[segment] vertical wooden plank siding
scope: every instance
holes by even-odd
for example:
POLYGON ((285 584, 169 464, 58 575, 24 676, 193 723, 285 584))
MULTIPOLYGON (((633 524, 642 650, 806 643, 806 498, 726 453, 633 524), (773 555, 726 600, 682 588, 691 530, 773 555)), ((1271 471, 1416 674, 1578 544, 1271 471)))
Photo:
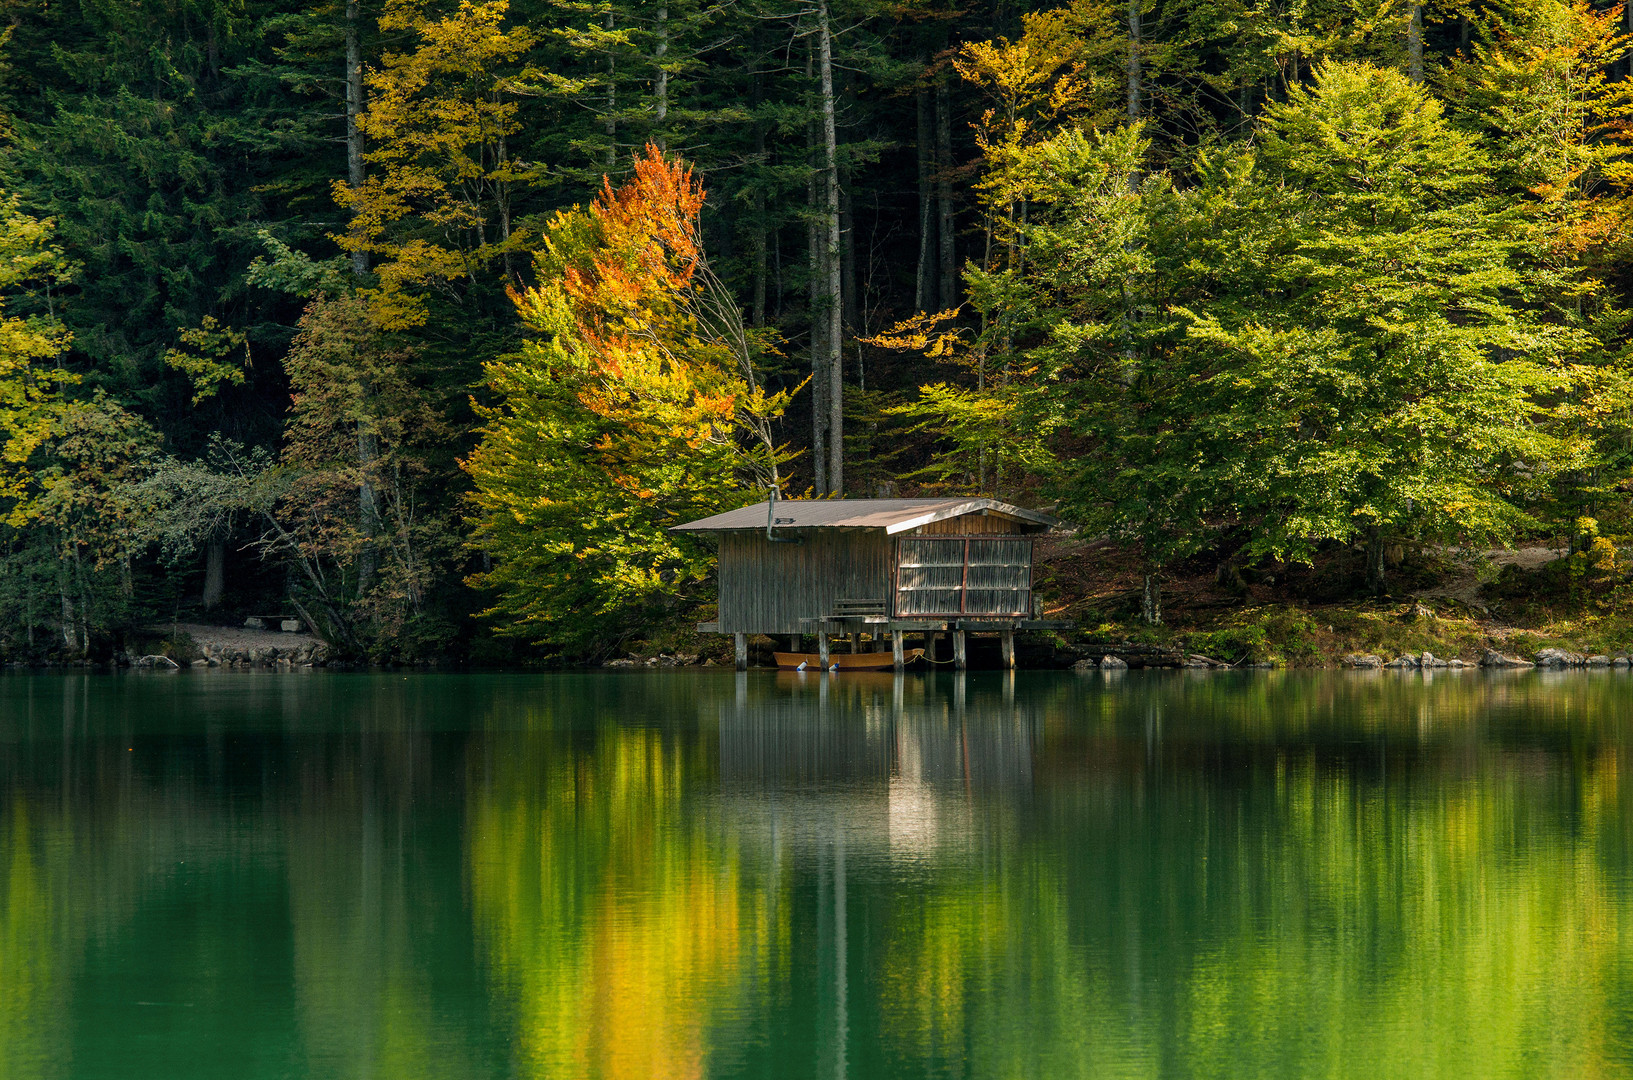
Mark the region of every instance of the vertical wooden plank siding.
POLYGON ((914 531, 921 535, 1012 535, 1025 529, 1027 523, 999 514, 982 514, 975 513, 926 524, 914 531))
POLYGON ((794 531, 784 529, 779 535, 798 536, 800 543, 771 543, 762 532, 729 532, 720 534, 718 580, 720 586, 718 631, 772 634, 809 632, 803 620, 832 615, 836 600, 889 600, 892 540, 879 530, 811 529, 794 531))

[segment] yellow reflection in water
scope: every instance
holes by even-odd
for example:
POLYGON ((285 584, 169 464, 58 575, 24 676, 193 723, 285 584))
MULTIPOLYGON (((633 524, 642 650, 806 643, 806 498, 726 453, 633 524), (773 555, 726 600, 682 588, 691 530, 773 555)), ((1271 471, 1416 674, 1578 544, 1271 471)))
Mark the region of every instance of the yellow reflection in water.
POLYGON ((52 889, 34 846, 26 803, 18 796, 0 819, 0 867, 5 867, 0 897, 0 1077, 47 1077, 58 1074, 59 1057, 54 1034, 64 1015, 67 998, 66 983, 54 960, 59 956, 52 940, 59 906, 65 899, 52 889))
POLYGON ((685 776, 681 756, 657 731, 608 725, 596 731, 593 749, 549 751, 550 740, 527 741, 521 754, 500 753, 483 765, 489 775, 473 780, 468 822, 472 897, 481 942, 517 1013, 516 1059, 532 1077, 685 1078, 705 1075, 710 1024, 734 999, 746 947, 764 948, 769 930, 732 850, 694 815, 684 822, 678 810, 685 776))

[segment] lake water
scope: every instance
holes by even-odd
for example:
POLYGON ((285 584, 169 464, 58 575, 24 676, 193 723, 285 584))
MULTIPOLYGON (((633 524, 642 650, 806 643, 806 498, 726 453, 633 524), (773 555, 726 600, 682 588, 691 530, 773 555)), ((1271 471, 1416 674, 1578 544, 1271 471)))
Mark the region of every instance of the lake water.
POLYGON ((745 675, 699 671, 521 677, 207 673, 0 677, 0 1078, 543 1077, 1613 1077, 1633 1072, 1633 794, 1619 779, 1633 746, 1633 677, 1621 673, 1295 674, 745 675))

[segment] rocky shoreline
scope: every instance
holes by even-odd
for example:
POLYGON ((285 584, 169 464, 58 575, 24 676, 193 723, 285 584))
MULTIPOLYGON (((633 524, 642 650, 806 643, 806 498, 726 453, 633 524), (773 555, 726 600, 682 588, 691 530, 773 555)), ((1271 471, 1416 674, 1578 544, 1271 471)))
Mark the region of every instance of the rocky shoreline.
POLYGON ((1586 655, 1559 648, 1544 648, 1529 660, 1514 654, 1486 648, 1477 661, 1469 662, 1457 658, 1440 659, 1427 652, 1418 655, 1404 654, 1386 662, 1376 654, 1350 654, 1343 658, 1342 667, 1358 669, 1383 669, 1418 670, 1442 668, 1471 668, 1508 669, 1633 668, 1633 656, 1626 654, 1611 655, 1605 654, 1586 655))
POLYGON ((314 635, 298 631, 269 630, 261 627, 221 627, 202 624, 178 624, 173 626, 148 628, 149 635, 163 635, 162 648, 149 650, 138 649, 121 652, 114 656, 115 666, 161 670, 189 668, 297 669, 330 666, 330 647, 314 635))

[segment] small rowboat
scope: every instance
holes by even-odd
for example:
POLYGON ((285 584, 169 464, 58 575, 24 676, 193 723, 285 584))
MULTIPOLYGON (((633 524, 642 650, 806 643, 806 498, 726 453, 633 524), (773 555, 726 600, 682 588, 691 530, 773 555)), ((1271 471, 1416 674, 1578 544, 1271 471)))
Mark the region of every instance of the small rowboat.
MULTIPOLYGON (((829 666, 845 671, 890 669, 893 665, 893 652, 886 651, 862 653, 830 653, 829 666)), ((806 670, 815 671, 824 670, 819 653, 774 652, 778 667, 782 669, 799 669, 803 663, 806 670)), ((924 649, 904 650, 904 664, 911 663, 923 655, 924 649)))

